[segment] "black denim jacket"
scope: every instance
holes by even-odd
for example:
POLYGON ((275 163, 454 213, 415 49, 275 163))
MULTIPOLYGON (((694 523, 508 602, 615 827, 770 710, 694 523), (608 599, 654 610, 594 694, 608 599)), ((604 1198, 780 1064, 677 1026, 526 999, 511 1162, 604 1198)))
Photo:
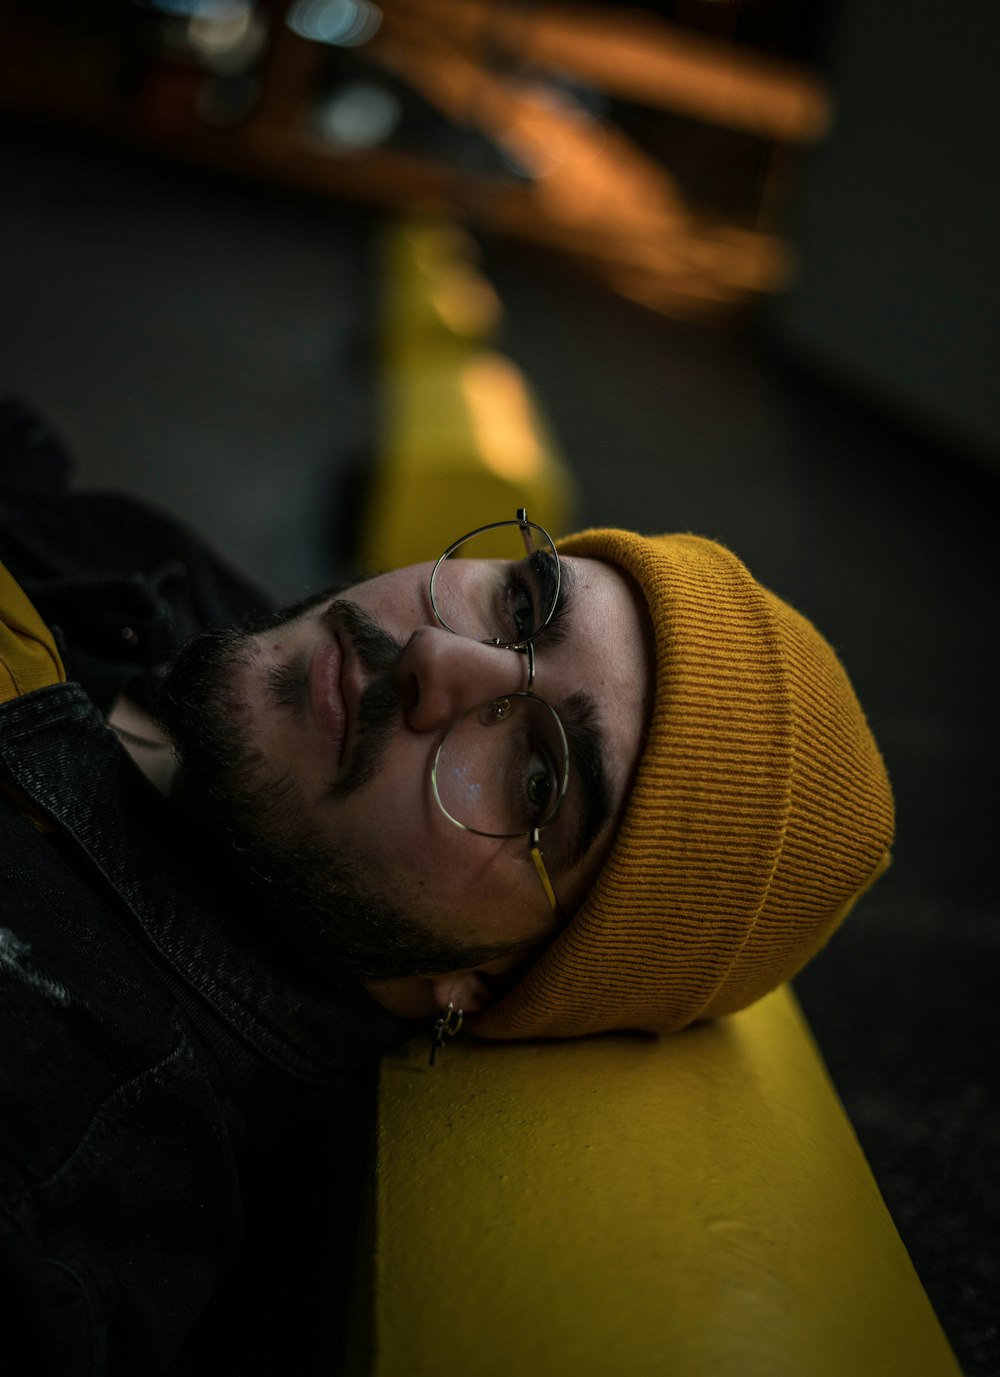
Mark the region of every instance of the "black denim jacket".
POLYGON ((163 518, 123 500, 8 491, 0 502, 0 554, 59 633, 73 680, 0 705, 0 1124, 0 1304, 4 1311, 5 1370, 50 1374, 334 1371, 371 1117, 373 1075, 378 1056, 410 1033, 347 976, 317 975, 284 938, 279 907, 268 910, 220 868, 207 840, 148 784, 105 724, 102 711, 123 687, 148 702, 165 656, 181 633, 243 612, 255 596, 188 535, 163 518), (133 570, 122 563, 122 549, 141 553, 133 570), (50 824, 39 831, 23 801, 50 824), (111 535, 124 519, 118 550, 111 535))

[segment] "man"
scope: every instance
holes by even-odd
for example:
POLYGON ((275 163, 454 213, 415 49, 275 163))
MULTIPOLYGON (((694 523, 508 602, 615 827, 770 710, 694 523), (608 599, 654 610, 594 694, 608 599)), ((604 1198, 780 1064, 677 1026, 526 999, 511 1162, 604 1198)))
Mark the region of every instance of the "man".
POLYGON ((377 1056, 419 1026, 498 1037, 563 1036, 615 1029, 665 1031, 742 1007, 800 968, 888 860, 893 808, 882 762, 837 657, 808 623, 756 583, 736 557, 710 541, 599 530, 553 544, 523 513, 461 539, 435 563, 396 571, 233 631, 260 599, 172 523, 123 501, 71 495, 52 446, 26 445, 23 417, 9 446, 3 507, 5 701, 0 707, 4 892, 0 960, 4 986, 2 1243, 5 1291, 37 1372, 189 1372, 210 1361, 253 1372, 279 1360, 311 1372, 330 1360, 317 1325, 341 1291, 352 1218, 346 1201, 363 1149, 364 1094, 377 1056))

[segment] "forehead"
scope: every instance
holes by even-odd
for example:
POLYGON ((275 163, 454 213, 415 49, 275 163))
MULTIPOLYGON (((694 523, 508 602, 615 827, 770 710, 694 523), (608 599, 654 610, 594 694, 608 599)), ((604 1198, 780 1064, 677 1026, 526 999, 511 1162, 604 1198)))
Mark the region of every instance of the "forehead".
POLYGON ((595 559, 563 556, 562 563, 571 573, 573 630, 577 632, 584 661, 580 667, 582 685, 595 695, 603 723, 613 738, 621 791, 626 791, 637 764, 653 700, 656 677, 656 661, 652 623, 643 594, 635 581, 617 566, 595 559))

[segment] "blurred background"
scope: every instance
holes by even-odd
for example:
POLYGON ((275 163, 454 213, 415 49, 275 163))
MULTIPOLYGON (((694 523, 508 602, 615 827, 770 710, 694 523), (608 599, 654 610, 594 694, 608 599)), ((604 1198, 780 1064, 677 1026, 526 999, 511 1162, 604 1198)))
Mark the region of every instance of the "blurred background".
POLYGON ((30 403, 48 422, 6 418, 40 448, 62 442, 76 455, 81 485, 127 489, 182 516, 280 601, 294 599, 354 569, 430 557, 465 530, 526 505, 556 533, 591 523, 696 531, 729 543, 761 579, 815 620, 842 654, 889 763, 899 806, 895 867, 796 987, 892 1214, 968 1377, 1000 1375, 1000 1109, 1000 935, 997 890, 997 495, 1000 473, 998 120, 993 106, 1000 11, 981 0, 957 10, 885 0, 673 0, 630 6, 485 0, 0 0, 0 393, 30 403))

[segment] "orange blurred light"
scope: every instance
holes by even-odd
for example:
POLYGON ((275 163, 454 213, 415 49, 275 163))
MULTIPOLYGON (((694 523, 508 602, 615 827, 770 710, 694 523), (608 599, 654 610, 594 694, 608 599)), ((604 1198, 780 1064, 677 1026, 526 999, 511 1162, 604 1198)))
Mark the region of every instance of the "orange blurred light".
POLYGON ((542 467, 543 455, 532 404, 520 374, 510 361, 497 354, 482 354, 462 366, 461 387, 468 405, 477 444, 484 463, 495 473, 503 478, 526 481, 537 477, 542 467))

